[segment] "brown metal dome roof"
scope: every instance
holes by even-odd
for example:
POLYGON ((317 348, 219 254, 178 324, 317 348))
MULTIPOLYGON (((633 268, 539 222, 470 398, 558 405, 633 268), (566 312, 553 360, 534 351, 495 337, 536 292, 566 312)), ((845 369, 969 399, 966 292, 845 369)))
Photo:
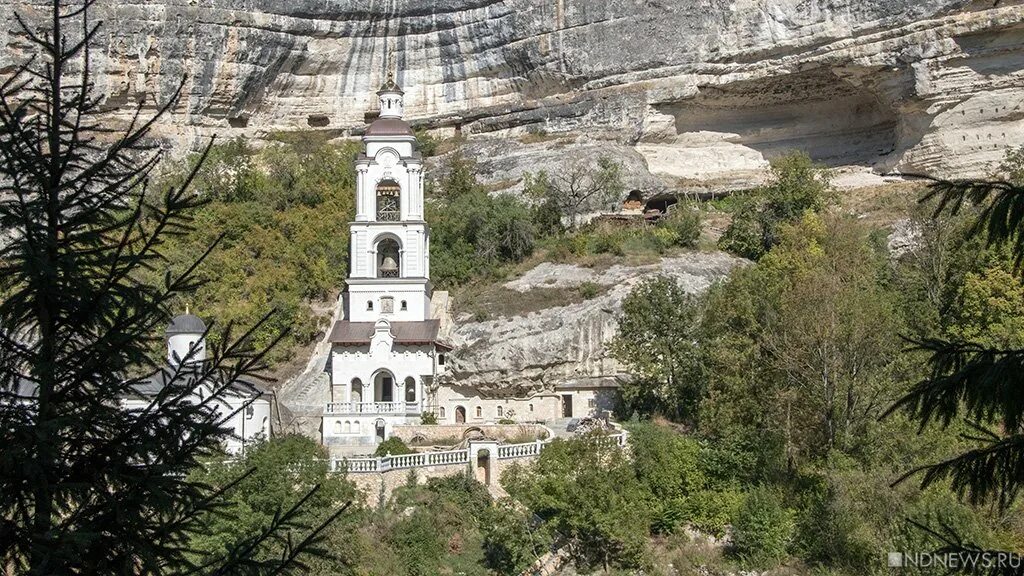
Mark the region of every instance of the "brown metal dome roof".
POLYGON ((395 118, 379 118, 372 123, 367 129, 365 133, 366 136, 414 136, 413 130, 406 121, 395 118))

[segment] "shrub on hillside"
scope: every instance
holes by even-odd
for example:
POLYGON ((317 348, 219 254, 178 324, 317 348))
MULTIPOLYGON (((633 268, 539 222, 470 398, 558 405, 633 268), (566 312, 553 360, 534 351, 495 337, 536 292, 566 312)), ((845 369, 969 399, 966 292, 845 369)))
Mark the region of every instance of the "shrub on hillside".
POLYGON ((415 453, 414 451, 407 446, 401 438, 394 436, 380 443, 375 450, 375 456, 395 456, 415 453))
POLYGON ((795 525, 792 512, 783 505, 781 494, 772 488, 762 486, 754 489, 749 492, 738 512, 733 527, 733 540, 732 551, 744 564, 761 568, 770 568, 778 565, 786 558, 788 549, 793 537, 795 525))
MULTIPOLYGON (((308 302, 326 299, 342 285, 347 274, 348 234, 338 234, 338 225, 354 218, 354 171, 351 160, 355 145, 329 143, 321 136, 304 134, 302 138, 275 136, 282 141, 257 150, 238 138, 212 148, 192 186, 207 202, 197 211, 191 230, 168 237, 162 251, 174 273, 192 264, 194 258, 219 239, 219 244, 196 273, 198 288, 187 302, 178 302, 179 311, 189 305, 207 319, 216 319, 219 324, 253 325, 271 310, 276 310, 271 322, 258 327, 250 341, 261 348, 283 331, 286 338, 274 349, 270 361, 275 362, 289 358, 295 347, 314 340, 321 326, 308 302)), ((154 194, 179 184, 197 160, 195 156, 162 177, 152 188, 154 194)), ((159 285, 165 279, 154 271, 146 281, 159 285)), ((210 344, 217 343, 213 333, 210 344)))
POLYGON ((432 244, 431 264, 432 278, 439 287, 451 287, 465 283, 473 278, 495 273, 502 264, 518 262, 532 254, 537 236, 532 209, 518 198, 508 195, 491 196, 476 180, 474 163, 454 152, 445 164, 432 201, 427 204, 426 217, 431 226, 432 244))
POLYGON ((746 258, 758 259, 779 242, 782 224, 797 222, 806 211, 819 211, 829 203, 832 190, 829 173, 817 165, 804 153, 798 152, 772 161, 770 182, 738 200, 732 223, 718 242, 723 249, 746 258))
POLYGON ((695 207, 678 205, 667 217, 658 222, 657 229, 669 232, 670 246, 691 247, 695 246, 702 232, 701 214, 695 207))

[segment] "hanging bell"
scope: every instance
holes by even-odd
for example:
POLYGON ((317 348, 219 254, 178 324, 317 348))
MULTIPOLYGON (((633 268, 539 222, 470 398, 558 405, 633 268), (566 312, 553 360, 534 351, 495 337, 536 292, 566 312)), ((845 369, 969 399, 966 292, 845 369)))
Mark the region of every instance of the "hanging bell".
POLYGON ((398 265, 394 256, 389 254, 384 256, 381 266, 381 272, 388 274, 394 274, 398 272, 398 265))

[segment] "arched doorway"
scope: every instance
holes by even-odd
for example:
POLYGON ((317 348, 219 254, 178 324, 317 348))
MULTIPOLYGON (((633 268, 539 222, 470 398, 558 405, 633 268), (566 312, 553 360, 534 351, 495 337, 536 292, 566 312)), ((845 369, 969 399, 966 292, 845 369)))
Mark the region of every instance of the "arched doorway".
POLYGON ((465 408, 461 406, 457 406, 455 410, 455 421, 457 424, 466 423, 466 412, 465 408))
POLYGON ((490 452, 486 449, 482 449, 477 454, 476 479, 484 485, 490 485, 490 452))
POLYGON ((400 276, 401 264, 400 265, 401 253, 400 255, 401 248, 397 240, 390 238, 386 238, 377 243, 377 278, 396 278, 400 276))
POLYGON ((363 386, 361 381, 359 378, 355 378, 351 381, 350 390, 350 402, 357 403, 362 403, 362 390, 363 386))
POLYGON ((400 220, 400 207, 401 187, 395 180, 382 180, 378 185, 376 191, 376 196, 377 206, 376 215, 377 221, 387 222, 400 220))
POLYGON ((394 376, 388 371, 385 370, 378 373, 374 380, 374 402, 394 402, 394 376))
POLYGON ((407 377, 404 382, 405 394, 405 403, 412 403, 416 402, 416 380, 412 377, 407 377))

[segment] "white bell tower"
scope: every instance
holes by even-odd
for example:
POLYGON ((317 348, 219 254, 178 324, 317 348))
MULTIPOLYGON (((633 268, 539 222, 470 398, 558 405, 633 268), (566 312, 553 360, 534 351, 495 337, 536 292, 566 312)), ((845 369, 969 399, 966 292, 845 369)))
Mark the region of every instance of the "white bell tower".
POLYGON ((429 233, 424 217, 422 156, 416 149, 414 132, 404 119, 404 93, 391 72, 378 93, 380 116, 367 129, 363 138, 365 149, 356 160, 356 219, 350 224, 351 264, 348 284, 349 304, 347 319, 353 322, 400 321, 423 321, 429 317, 429 233))

